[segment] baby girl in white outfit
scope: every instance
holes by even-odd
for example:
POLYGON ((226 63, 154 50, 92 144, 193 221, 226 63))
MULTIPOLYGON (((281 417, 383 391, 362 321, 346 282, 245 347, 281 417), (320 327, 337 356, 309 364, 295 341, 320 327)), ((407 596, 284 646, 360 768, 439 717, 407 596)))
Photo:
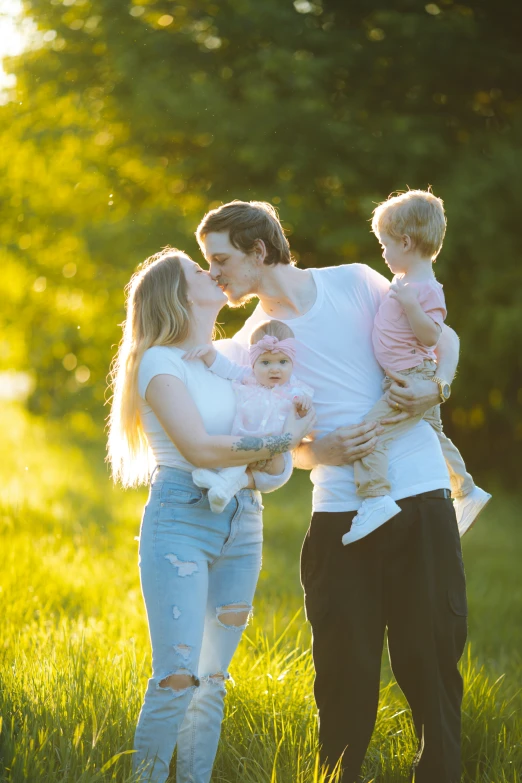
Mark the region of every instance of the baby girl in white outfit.
MULTIPOLYGON (((200 346, 186 353, 183 358, 187 360, 201 359, 211 371, 224 378, 232 380, 237 402, 236 413, 232 427, 232 434, 249 438, 248 448, 255 449, 255 440, 270 435, 280 435, 284 430, 284 423, 295 407, 298 415, 306 415, 312 404, 313 390, 292 375, 297 346, 292 330, 280 321, 272 320, 260 324, 250 336, 250 367, 236 364, 218 352, 213 345, 200 346)), ((209 490, 208 496, 211 510, 219 514, 237 492, 248 484, 247 465, 224 468, 217 471, 199 468, 192 472, 194 483, 209 490)))

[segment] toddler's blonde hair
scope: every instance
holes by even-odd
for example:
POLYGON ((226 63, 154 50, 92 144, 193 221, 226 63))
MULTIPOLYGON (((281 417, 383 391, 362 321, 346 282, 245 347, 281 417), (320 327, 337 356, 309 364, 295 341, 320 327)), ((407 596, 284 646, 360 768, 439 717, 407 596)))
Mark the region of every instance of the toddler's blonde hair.
POLYGON ((253 345, 260 341, 265 335, 275 337, 279 340, 294 338, 294 333, 287 325, 280 321, 274 320, 270 320, 260 323, 250 336, 250 345, 253 345))
POLYGON ((434 195, 431 191, 415 190, 410 190, 389 198, 377 206, 373 213, 372 229, 379 240, 385 234, 395 239, 399 239, 406 234, 410 237, 416 250, 425 256, 435 260, 441 250, 446 229, 446 219, 442 200, 434 195))

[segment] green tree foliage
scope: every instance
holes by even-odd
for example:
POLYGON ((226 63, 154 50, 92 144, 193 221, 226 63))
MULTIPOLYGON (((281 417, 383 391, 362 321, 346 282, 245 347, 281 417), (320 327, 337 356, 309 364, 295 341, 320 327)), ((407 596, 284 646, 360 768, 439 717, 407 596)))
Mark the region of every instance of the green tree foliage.
MULTIPOLYGON (((2 341, 3 365, 35 370, 38 380, 31 407, 48 414, 74 416, 85 409, 99 418, 108 366, 123 312, 121 290, 137 262, 169 242, 197 255, 193 232, 208 207, 235 198, 271 200, 278 208, 301 266, 363 261, 384 272, 368 222, 373 206, 394 190, 431 185, 446 204, 450 228, 436 271, 447 292, 449 319, 461 336, 463 356, 454 398, 445 412, 446 425, 474 468, 502 467, 513 475, 520 466, 522 379, 520 353, 522 294, 517 232, 522 203, 517 174, 521 167, 522 93, 522 11, 510 0, 472 3, 352 0, 237 0, 172 2, 168 0, 25 0, 24 9, 39 29, 39 44, 7 66, 18 76, 11 100, 3 106, 0 157, 4 174, 3 230, 7 293, 2 341)), ((237 312, 227 316, 231 330, 240 318, 237 312)))

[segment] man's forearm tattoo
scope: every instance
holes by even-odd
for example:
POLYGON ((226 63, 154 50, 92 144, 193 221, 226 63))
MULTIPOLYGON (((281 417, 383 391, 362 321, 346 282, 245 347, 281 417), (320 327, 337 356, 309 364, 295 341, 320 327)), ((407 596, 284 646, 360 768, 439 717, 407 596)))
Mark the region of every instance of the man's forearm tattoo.
POLYGON ((291 443, 291 436, 289 432, 281 435, 274 435, 263 438, 252 436, 244 436, 231 447, 235 451, 259 451, 264 448, 268 450, 271 457, 285 452, 289 450, 291 443))

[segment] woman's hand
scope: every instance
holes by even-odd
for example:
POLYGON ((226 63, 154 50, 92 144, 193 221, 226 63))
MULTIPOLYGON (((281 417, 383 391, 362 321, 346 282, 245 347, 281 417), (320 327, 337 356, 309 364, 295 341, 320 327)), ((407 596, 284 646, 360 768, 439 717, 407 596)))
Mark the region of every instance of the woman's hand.
POLYGON ((317 416, 314 408, 312 407, 303 415, 299 417, 295 404, 287 417, 283 426, 283 433, 290 435, 290 443, 289 448, 293 450, 312 430, 316 423, 317 416))
POLYGON ((298 415, 302 417, 312 408, 313 402, 311 397, 306 394, 302 393, 293 397, 293 402, 296 409, 298 415))
MULTIPOLYGON (((278 476, 282 474, 285 468, 285 458, 283 454, 279 454, 271 459, 267 460, 262 468, 258 468, 265 473, 278 476)), ((252 465, 248 467, 252 467, 252 465)))
POLYGON ((381 420, 383 425, 399 422, 413 416, 422 415, 431 408, 440 403, 440 397, 438 385, 433 381, 411 376, 404 376, 387 369, 386 373, 393 381, 385 397, 391 408, 395 409, 398 413, 381 420))

